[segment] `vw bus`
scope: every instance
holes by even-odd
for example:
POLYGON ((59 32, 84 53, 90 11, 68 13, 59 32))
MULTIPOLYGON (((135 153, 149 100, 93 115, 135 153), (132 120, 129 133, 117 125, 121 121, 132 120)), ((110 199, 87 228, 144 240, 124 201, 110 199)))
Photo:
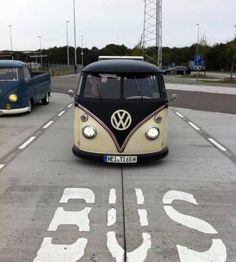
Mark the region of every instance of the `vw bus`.
POLYGON ((96 159, 108 163, 136 163, 146 159, 163 158, 168 154, 167 141, 168 109, 168 101, 162 74, 157 67, 149 63, 142 61, 122 59, 113 59, 109 60, 103 60, 90 64, 84 68, 81 75, 76 93, 74 96, 75 101, 74 120, 74 143, 72 151, 77 157, 96 159))

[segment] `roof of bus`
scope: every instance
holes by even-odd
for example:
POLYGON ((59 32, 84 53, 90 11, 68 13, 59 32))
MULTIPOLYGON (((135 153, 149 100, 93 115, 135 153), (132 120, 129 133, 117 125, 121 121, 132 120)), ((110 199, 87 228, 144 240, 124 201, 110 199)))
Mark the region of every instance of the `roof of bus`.
POLYGON ((112 60, 103 60, 89 64, 83 70, 83 72, 92 73, 157 73, 162 72, 154 65, 143 61, 119 59, 114 60, 110 59, 112 60))
POLYGON ((21 67, 27 64, 24 64, 26 63, 17 60, 0 60, 0 67, 21 67))

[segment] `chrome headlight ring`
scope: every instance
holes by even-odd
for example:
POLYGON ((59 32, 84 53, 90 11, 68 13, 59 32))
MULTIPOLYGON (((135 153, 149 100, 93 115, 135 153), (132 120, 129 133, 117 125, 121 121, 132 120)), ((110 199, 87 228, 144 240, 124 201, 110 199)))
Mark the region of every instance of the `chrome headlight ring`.
POLYGON ((85 137, 89 139, 95 138, 97 134, 96 128, 92 126, 85 126, 82 130, 82 132, 84 136, 85 137))
POLYGON ((160 133, 159 129, 156 127, 151 127, 150 129, 149 127, 145 133, 146 138, 149 140, 153 140, 157 139, 160 133))

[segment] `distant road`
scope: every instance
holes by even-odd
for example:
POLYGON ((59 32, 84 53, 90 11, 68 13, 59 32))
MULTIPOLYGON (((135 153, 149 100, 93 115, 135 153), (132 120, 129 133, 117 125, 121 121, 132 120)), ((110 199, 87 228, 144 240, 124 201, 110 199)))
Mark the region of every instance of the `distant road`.
MULTIPOLYGON (((178 98, 171 105, 171 106, 198 110, 214 112, 220 112, 225 113, 236 114, 236 95, 222 94, 216 94, 212 93, 185 91, 175 90, 167 90, 169 98, 173 94, 178 94, 178 98)), ((68 90, 71 89, 76 90, 78 82, 79 76, 77 75, 72 75, 68 76, 52 77, 52 91, 55 92, 67 94, 68 90)), ((166 82, 171 79, 173 81, 178 81, 178 78, 173 76, 169 76, 166 78, 166 82)), ((182 79, 185 80, 190 80, 188 79, 182 79)))

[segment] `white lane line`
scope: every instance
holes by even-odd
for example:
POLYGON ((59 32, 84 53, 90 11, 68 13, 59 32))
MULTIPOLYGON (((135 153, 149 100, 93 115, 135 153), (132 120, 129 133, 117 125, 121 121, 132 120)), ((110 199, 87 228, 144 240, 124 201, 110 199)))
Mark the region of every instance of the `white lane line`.
POLYGON ((109 200, 109 204, 115 204, 116 202, 116 191, 113 187, 111 190, 110 188, 109 200))
POLYGON ((212 138, 208 138, 209 141, 222 151, 226 152, 228 150, 226 148, 222 146, 222 145, 212 138))
POLYGON ((142 190, 138 188, 135 188, 136 195, 137 199, 137 204, 140 205, 144 204, 144 198, 142 190))
POLYGON ((189 125, 192 126, 195 130, 200 131, 200 128, 193 123, 192 122, 188 122, 189 125))
POLYGON ((36 139, 36 136, 33 136, 31 137, 24 143, 18 148, 22 150, 25 148, 32 142, 36 139))
POLYGON ((147 226, 149 225, 147 217, 147 211, 144 209, 138 209, 138 211, 140 223, 141 226, 147 226))
POLYGON ((184 117, 181 113, 177 112, 175 112, 176 114, 177 115, 182 118, 184 117))
POLYGON ((4 164, 0 164, 0 171, 4 166, 4 164))
POLYGON ((54 121, 50 121, 45 125, 43 127, 44 129, 48 128, 50 126, 54 123, 54 121))
POLYGON ((72 104, 70 104, 66 107, 69 108, 70 108, 74 105, 72 104))
POLYGON ((115 224, 116 222, 116 209, 113 208, 108 211, 107 222, 107 226, 111 226, 115 224))
POLYGON ((66 111, 62 111, 56 116, 60 116, 59 117, 63 115, 65 112, 66 111))

